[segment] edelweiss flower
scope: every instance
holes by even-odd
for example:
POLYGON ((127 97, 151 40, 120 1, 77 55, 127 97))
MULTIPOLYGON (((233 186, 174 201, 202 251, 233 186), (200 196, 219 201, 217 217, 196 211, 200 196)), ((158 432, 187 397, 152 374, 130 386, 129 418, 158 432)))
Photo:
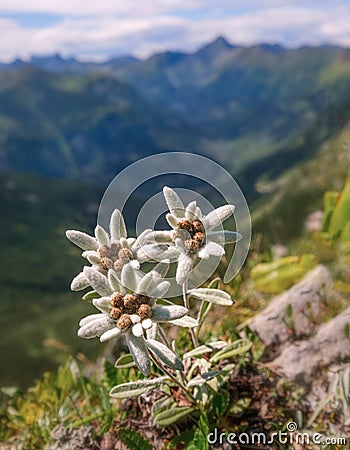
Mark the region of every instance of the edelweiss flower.
MULTIPOLYGON (((180 253, 176 275, 177 284, 183 284, 187 279, 193 267, 194 257, 206 259, 212 255, 220 258, 225 253, 223 245, 229 243, 234 243, 242 237, 237 233, 230 231, 214 231, 219 226, 221 226, 224 221, 234 213, 234 205, 225 205, 212 211, 208 215, 204 216, 195 201, 190 202, 185 209, 181 200, 174 190, 164 186, 163 192, 165 199, 170 211, 166 216, 167 221, 174 231, 167 234, 163 232, 158 232, 160 238, 169 236, 175 244, 180 253)), ((154 232, 152 237, 157 238, 157 232, 154 232)))
MULTIPOLYGON (((159 245, 151 244, 147 244, 147 236, 152 230, 145 230, 137 239, 131 238, 127 238, 127 233, 125 223, 121 213, 117 209, 111 214, 110 225, 110 235, 98 224, 95 229, 95 237, 79 231, 73 230, 66 230, 66 237, 83 250, 82 256, 88 260, 93 266, 97 270, 105 274, 110 270, 120 273, 123 267, 128 264, 132 265, 135 268, 139 268, 140 263, 154 259, 160 259, 168 257, 164 252, 166 248, 159 245)), ((83 271, 74 278, 71 283, 71 289, 75 291, 83 290, 90 285, 89 281, 83 271)))
MULTIPOLYGON (((155 269, 143 276, 130 265, 124 265, 119 283, 112 271, 107 276, 90 267, 84 267, 84 273, 90 284, 101 297, 93 300, 94 306, 99 309, 100 313, 90 315, 82 319, 79 324, 78 336, 85 338, 99 337, 102 343, 123 334, 125 337, 129 350, 141 372, 147 376, 150 372, 150 351, 158 357, 166 364, 174 369, 183 370, 182 362, 167 346, 155 340, 157 323, 175 321, 184 317, 189 312, 185 307, 171 304, 166 306, 156 304, 157 299, 165 295, 171 284, 167 281, 162 281, 161 275, 155 269), (128 286, 127 290, 124 286, 128 286)), ((196 322, 190 326, 197 326, 196 322)))

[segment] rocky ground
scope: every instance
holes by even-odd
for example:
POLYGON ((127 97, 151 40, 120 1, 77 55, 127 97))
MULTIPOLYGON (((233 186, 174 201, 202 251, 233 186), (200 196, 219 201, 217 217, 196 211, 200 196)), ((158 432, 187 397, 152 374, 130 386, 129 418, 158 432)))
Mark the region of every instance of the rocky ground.
MULTIPOLYGON (((242 337, 246 332, 247 326, 257 334, 266 347, 263 358, 258 364, 250 362, 234 370, 226 387, 230 394, 231 404, 237 405, 236 414, 231 413, 223 418, 222 425, 223 429, 232 430, 245 426, 251 432, 271 432, 271 423, 280 421, 282 412, 292 417, 299 416, 303 431, 316 427, 318 419, 328 428, 323 432, 346 436, 350 431, 349 381, 350 377, 350 308, 343 309, 335 316, 330 315, 334 303, 339 301, 339 294, 335 288, 329 270, 320 265, 309 272, 303 280, 281 295, 274 297, 265 309, 247 322, 242 329, 242 337), (247 402, 240 410, 240 403, 247 402)), ((52 435, 55 443, 46 447, 46 450, 69 450, 73 448, 77 450, 97 449, 106 450, 123 450, 128 448, 118 438, 118 430, 123 427, 137 430, 150 442, 153 448, 161 450, 174 436, 186 428, 186 421, 172 428, 164 429, 155 427, 152 420, 151 406, 154 399, 151 395, 125 401, 121 407, 130 412, 126 421, 115 421, 114 428, 103 436, 97 436, 93 426, 70 429, 57 426, 52 435)), ((185 447, 180 440, 175 450, 181 450, 185 447)), ((266 446, 261 447, 238 446, 234 448, 270 448, 266 446)), ((294 450, 308 448, 295 445, 294 450)), ((225 444, 212 449, 225 449, 225 444)))

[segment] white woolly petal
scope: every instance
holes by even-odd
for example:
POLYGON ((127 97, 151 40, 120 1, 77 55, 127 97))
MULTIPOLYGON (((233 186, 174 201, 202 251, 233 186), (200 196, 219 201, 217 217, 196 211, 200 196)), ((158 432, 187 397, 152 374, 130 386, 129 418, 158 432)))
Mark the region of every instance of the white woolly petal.
POLYGON ((190 221, 197 220, 198 218, 196 215, 197 205, 196 201, 192 201, 187 205, 185 213, 185 217, 190 221))
POLYGON ((170 226, 174 229, 176 229, 178 225, 179 222, 176 216, 170 213, 166 214, 166 219, 170 226))
POLYGON ((225 231, 214 231, 208 232, 206 236, 207 240, 208 241, 212 241, 222 245, 225 244, 233 243, 238 241, 243 237, 239 233, 231 231, 223 230, 225 231))
POLYGON ((87 324, 88 323, 92 322, 92 321, 101 319, 104 315, 105 314, 97 313, 95 314, 89 315, 80 320, 79 325, 79 326, 83 326, 87 324))
POLYGON ((149 242, 148 237, 148 235, 153 231, 150 229, 146 229, 138 236, 132 245, 133 249, 136 249, 149 242))
POLYGON ((178 284, 182 285, 188 278, 190 274, 193 267, 193 263, 192 258, 188 255, 186 255, 182 254, 178 262, 178 264, 176 272, 176 280, 178 284))
MULTIPOLYGON (((152 326, 150 328, 146 328, 146 333, 147 339, 156 339, 157 336, 158 326, 156 323, 152 323, 152 326)), ((144 319, 147 320, 151 320, 149 319, 144 319)))
POLYGON ((206 216, 202 219, 202 222, 207 232, 215 228, 220 225, 229 217, 233 214, 235 208, 234 205, 225 205, 223 206, 218 208, 212 211, 206 216))
POLYGON ((133 314, 129 315, 129 316, 133 324, 136 324, 141 322, 141 319, 139 315, 135 314, 133 314))
POLYGON ((174 246, 169 246, 166 251, 163 252, 162 256, 162 260, 168 260, 172 262, 176 261, 179 258, 181 251, 180 249, 173 245, 174 246))
POLYGON ((198 219, 201 220, 202 218, 202 212, 200 208, 198 207, 197 206, 195 213, 198 219))
POLYGON ((137 293, 149 294, 150 290, 154 288, 155 283, 157 282, 152 272, 148 272, 147 274, 143 276, 141 280, 139 282, 137 288, 137 293))
POLYGON ((185 217, 184 216, 185 209, 183 204, 179 197, 176 193, 175 191, 168 187, 164 187, 163 189, 163 193, 167 204, 170 211, 173 215, 179 218, 185 217))
POLYGON ((142 323, 138 323, 132 326, 132 332, 134 336, 139 337, 143 336, 144 330, 141 324, 142 323))
POLYGON ((111 241, 114 242, 118 242, 122 236, 123 237, 126 238, 127 235, 125 223, 123 217, 121 213, 118 209, 115 209, 112 214, 111 216, 110 223, 110 227, 111 241))
POLYGON ((115 272, 111 270, 108 273, 108 281, 113 291, 120 292, 120 285, 118 280, 115 275, 115 272))
POLYGON ((223 248, 221 245, 217 244, 214 242, 208 242, 198 253, 199 258, 208 259, 210 255, 219 257, 221 256, 225 253, 223 248))
POLYGON ((102 298, 94 299, 92 300, 92 304, 102 312, 109 313, 109 312, 111 308, 111 297, 100 297, 102 298))
POLYGON ((84 251, 82 254, 82 256, 88 260, 91 264, 98 265, 101 263, 101 259, 97 251, 84 251))
POLYGON ((121 284, 126 288, 134 292, 136 291, 137 287, 136 271, 135 270, 130 264, 126 264, 123 268, 121 274, 121 284))
POLYGON ((162 246, 158 244, 147 244, 138 249, 136 253, 137 259, 141 262, 159 260, 161 259, 167 249, 168 248, 164 245, 162 246))
POLYGON ((153 307, 152 314, 152 320, 156 322, 166 322, 166 321, 178 319, 184 316, 188 313, 188 309, 182 306, 176 305, 171 305, 167 306, 161 305, 156 305, 153 307))
POLYGON ((130 264, 134 269, 138 269, 140 268, 140 264, 139 261, 135 260, 131 260, 128 264, 130 264))
POLYGON ((97 250, 99 246, 97 240, 89 235, 85 233, 79 231, 73 230, 67 230, 66 233, 66 237, 72 242, 83 250, 97 250))
POLYGON ((156 340, 148 339, 146 343, 149 349, 168 366, 175 370, 185 370, 182 361, 165 345, 156 340))
POLYGON ((114 323, 111 320, 107 314, 101 314, 101 318, 97 320, 94 320, 83 325, 78 331, 78 336, 84 338, 89 339, 94 337, 98 337, 110 329, 114 327, 114 323))
POLYGON ((83 272, 82 272, 75 276, 71 283, 70 287, 72 291, 79 291, 84 289, 88 287, 90 284, 83 272))
POLYGON ((163 281, 155 286, 153 290, 150 292, 150 296, 155 298, 158 299, 164 297, 164 296, 168 291, 170 287, 170 282, 168 281, 163 281))
POLYGON ((162 279, 167 275, 170 265, 170 261, 168 260, 163 260, 163 261, 157 264, 152 270, 152 272, 158 280, 162 279))
POLYGON ((145 319, 141 322, 142 327, 146 330, 151 329, 153 327, 153 323, 151 319, 149 318, 145 319))
POLYGON ((110 244, 109 236, 108 235, 104 228, 99 225, 97 225, 95 229, 95 234, 96 238, 98 241, 100 246, 109 246, 110 244))
POLYGON ((188 251, 185 246, 183 240, 180 238, 175 238, 174 243, 175 243, 175 247, 178 251, 179 253, 179 257, 177 258, 182 258, 182 255, 180 254, 186 254, 188 251))
POLYGON ((117 327, 113 327, 113 328, 105 332, 100 336, 100 340, 101 342, 105 342, 118 336, 121 332, 121 330, 117 327))
POLYGON ((172 241, 173 234, 173 230, 169 230, 171 231, 153 231, 148 234, 147 238, 149 242, 162 244, 163 243, 171 243, 172 241))
POLYGON ((142 373, 146 376, 150 375, 150 370, 151 366, 150 359, 146 345, 143 337, 135 337, 132 333, 128 333, 126 339, 129 350, 135 361, 135 362, 142 373))
POLYGON ((107 296, 112 294, 112 290, 108 282, 108 280, 106 276, 99 272, 95 269, 90 267, 84 267, 84 273, 86 277, 95 291, 102 296, 107 296))
POLYGON ((135 238, 127 238, 126 241, 127 239, 128 247, 131 248, 133 246, 136 240, 135 238))
POLYGON ((121 237, 119 242, 122 247, 125 248, 129 249, 128 239, 127 239, 123 237, 121 237))

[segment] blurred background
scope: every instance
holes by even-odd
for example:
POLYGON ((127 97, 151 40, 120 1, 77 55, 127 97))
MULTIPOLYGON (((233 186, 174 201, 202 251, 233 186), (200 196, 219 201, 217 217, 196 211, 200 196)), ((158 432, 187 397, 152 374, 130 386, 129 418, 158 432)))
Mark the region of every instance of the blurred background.
MULTIPOLYGON (((322 226, 323 196, 326 191, 342 191, 350 162, 350 63, 349 2, 271 0, 263 2, 209 1, 186 0, 113 2, 11 0, 0 5, 0 241, 2 257, 0 261, 0 384, 27 387, 45 370, 53 369, 71 354, 93 359, 97 354, 98 342, 84 341, 76 336, 77 321, 88 311, 79 294, 69 292, 70 281, 83 265, 79 250, 66 240, 64 233, 67 227, 92 232, 102 194, 114 176, 129 164, 145 156, 162 152, 185 151, 204 155, 220 163, 236 178, 250 205, 253 222, 253 237, 250 267, 260 261, 271 262, 275 256, 309 253, 310 236, 322 226)), ((251 291, 245 305, 252 312, 264 305, 264 297, 251 291)), ((333 250, 316 258, 335 262, 338 252, 333 250)), ((293 274, 288 279, 287 288, 296 280, 293 274)), ((341 275, 344 290, 348 281, 341 275)), ((318 243, 311 250, 317 253, 318 243)))

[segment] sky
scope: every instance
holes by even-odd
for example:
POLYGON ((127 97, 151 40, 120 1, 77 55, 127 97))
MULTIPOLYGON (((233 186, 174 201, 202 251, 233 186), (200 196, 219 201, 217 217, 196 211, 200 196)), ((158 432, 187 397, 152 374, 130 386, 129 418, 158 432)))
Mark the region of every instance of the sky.
POLYGON ((0 61, 8 62, 17 58, 28 59, 33 55, 47 55, 58 53, 65 57, 74 57, 81 60, 105 60, 114 56, 132 55, 143 58, 165 50, 191 52, 222 35, 235 45, 251 45, 259 43, 278 43, 289 47, 330 44, 350 46, 350 0, 242 0, 53 0, 0 0, 0 61))

